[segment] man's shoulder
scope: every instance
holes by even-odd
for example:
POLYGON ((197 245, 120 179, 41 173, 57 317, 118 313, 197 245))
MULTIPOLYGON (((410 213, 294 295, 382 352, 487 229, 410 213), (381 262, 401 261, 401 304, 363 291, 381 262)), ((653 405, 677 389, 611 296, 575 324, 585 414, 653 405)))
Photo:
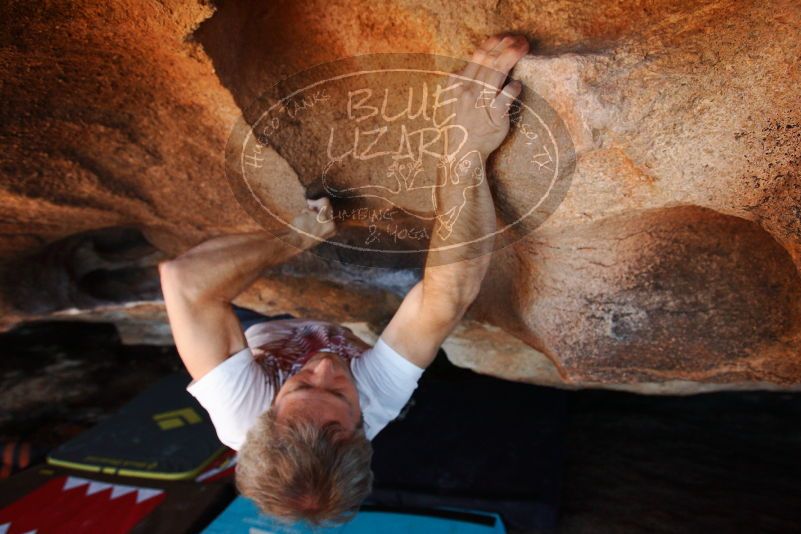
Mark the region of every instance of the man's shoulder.
POLYGON ((359 394, 368 440, 372 438, 391 421, 396 418, 413 393, 424 370, 418 367, 396 351, 379 337, 373 347, 364 353, 363 357, 352 360, 351 367, 359 394))
POLYGON ((367 373, 373 373, 378 370, 383 374, 405 381, 416 382, 424 372, 424 369, 419 367, 410 360, 395 350, 382 339, 378 338, 373 346, 368 348, 365 352, 359 363, 353 362, 352 369, 367 373))

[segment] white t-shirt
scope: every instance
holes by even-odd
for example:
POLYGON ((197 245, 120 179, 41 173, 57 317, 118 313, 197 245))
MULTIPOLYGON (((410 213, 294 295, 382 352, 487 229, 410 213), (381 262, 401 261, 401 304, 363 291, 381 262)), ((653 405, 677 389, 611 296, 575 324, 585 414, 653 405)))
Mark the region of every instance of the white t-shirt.
MULTIPOLYGON (((270 336, 270 328, 280 321, 255 324, 244 331, 248 346, 225 360, 199 379, 191 382, 186 388, 208 412, 221 442, 235 450, 240 450, 248 431, 262 413, 268 410, 277 391, 273 391, 263 367, 254 360, 251 346, 258 346, 258 342, 270 336)), ((402 356, 380 338, 374 346, 350 362, 363 416, 366 436, 370 440, 391 421, 396 418, 416 388, 418 381, 424 370, 402 356)), ((280 383, 287 378, 281 376, 280 383)))

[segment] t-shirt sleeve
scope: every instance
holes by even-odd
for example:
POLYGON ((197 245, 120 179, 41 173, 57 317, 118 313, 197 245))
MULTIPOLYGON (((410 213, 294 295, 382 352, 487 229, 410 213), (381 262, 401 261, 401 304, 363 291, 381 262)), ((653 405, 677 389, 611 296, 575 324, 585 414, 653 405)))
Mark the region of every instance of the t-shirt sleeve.
POLYGON ((356 381, 364 422, 366 436, 370 440, 391 421, 396 418, 413 393, 424 370, 408 360, 387 344, 383 339, 379 338, 375 346, 365 352, 362 356, 351 361, 351 367, 356 381))
POLYGON ((272 388, 267 381, 264 369, 254 361, 250 347, 246 347, 228 358, 199 379, 191 382, 187 387, 187 391, 194 396, 207 411, 222 443, 238 451, 244 442, 248 431, 262 413, 269 409, 273 395, 272 388))

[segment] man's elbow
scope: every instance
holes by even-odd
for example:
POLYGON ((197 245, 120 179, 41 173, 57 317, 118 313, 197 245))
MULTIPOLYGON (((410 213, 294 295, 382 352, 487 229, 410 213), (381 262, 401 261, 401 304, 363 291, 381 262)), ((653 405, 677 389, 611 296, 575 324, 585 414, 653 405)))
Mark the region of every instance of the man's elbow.
POLYGON ((441 295, 427 307, 429 319, 441 325, 449 325, 453 326, 460 321, 473 301, 469 296, 461 294, 454 294, 452 295, 441 295))
POLYGON ((468 283, 453 281, 449 283, 442 283, 438 281, 426 284, 424 278, 423 285, 423 300, 430 306, 438 310, 441 315, 449 317, 461 317, 478 296, 481 287, 481 283, 468 283))
POLYGON ((158 270, 160 279, 163 286, 165 283, 170 284, 178 279, 178 264, 177 260, 163 260, 158 263, 158 270))
POLYGON ((443 292, 442 298, 455 313, 462 315, 476 299, 478 296, 481 286, 480 284, 457 284, 449 290, 451 291, 443 292))
POLYGON ((480 282, 476 282, 468 285, 462 289, 457 299, 457 303, 466 310, 478 297, 482 286, 480 282))
POLYGON ((179 295, 188 299, 195 299, 199 298, 198 292, 195 286, 192 282, 192 277, 185 265, 179 260, 174 259, 158 262, 158 269, 162 291, 165 295, 169 293, 173 295, 179 295))

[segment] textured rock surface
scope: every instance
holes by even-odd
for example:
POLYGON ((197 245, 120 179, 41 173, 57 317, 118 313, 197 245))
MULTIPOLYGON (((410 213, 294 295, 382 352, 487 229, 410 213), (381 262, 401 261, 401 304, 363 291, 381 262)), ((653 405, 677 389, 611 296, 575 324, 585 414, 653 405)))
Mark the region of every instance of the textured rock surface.
MULTIPOLYGON (((800 92, 801 6, 792 1, 753 2, 577 1, 445 2, 435 8, 425 2, 226 2, 218 7, 178 0, 151 5, 117 0, 99 6, 92 2, 4 3, 0 8, 0 71, 3 80, 0 107, 0 257, 2 261, 2 324, 51 315, 115 320, 129 339, 168 340, 153 275, 157 259, 180 252, 207 236, 259 228, 237 204, 224 178, 224 144, 240 110, 268 83, 319 63, 351 55, 380 52, 430 52, 464 58, 483 35, 503 30, 522 31, 535 45, 513 73, 556 108, 570 131, 579 159, 566 199, 540 229, 496 255, 490 277, 469 318, 445 348, 456 363, 509 379, 576 387, 597 385, 649 392, 686 392, 749 387, 797 388, 801 383, 801 96, 800 92)), ((387 318, 414 274, 350 271, 336 264, 301 258, 291 266, 268 274, 240 303, 271 312, 286 311, 378 326, 387 318)), ((265 153, 275 184, 273 208, 288 216, 303 204, 303 187, 291 167, 275 151, 265 153)), ((515 170, 507 143, 492 160, 501 217, 519 208, 506 176, 515 170)))
MULTIPOLYGON (((788 385, 799 383, 799 270, 801 260, 801 92, 790 85, 799 79, 799 8, 786 2, 732 6, 711 4, 685 17, 669 17, 604 49, 534 58, 520 66, 515 74, 552 103, 569 126, 579 154, 577 168, 567 198, 536 234, 496 258, 499 287, 514 279, 514 310, 497 324, 517 324, 517 334, 549 355, 569 382, 657 382, 673 379, 732 384, 759 381, 788 385)), ((493 322, 499 293, 487 290, 478 316, 493 322)), ((502 153, 496 163, 501 169, 507 156, 502 153)))

